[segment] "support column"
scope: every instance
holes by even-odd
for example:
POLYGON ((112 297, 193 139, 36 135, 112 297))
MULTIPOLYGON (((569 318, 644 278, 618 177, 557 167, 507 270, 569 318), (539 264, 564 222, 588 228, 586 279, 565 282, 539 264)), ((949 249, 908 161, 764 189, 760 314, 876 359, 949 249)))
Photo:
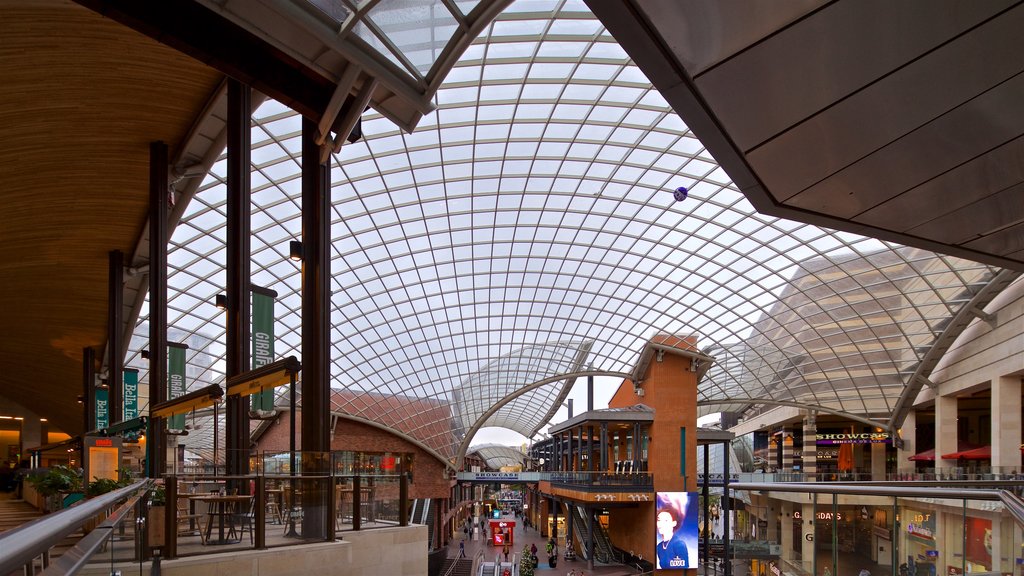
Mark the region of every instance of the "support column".
POLYGON ((871 443, 871 477, 873 481, 886 481, 886 445, 883 443, 871 443))
POLYGON ((794 458, 794 450, 793 429, 789 428, 784 428, 781 440, 782 442, 782 471, 789 472, 793 472, 794 458))
MULTIPOLYGON (((83 390, 82 394, 83 398, 83 433, 96 429, 95 414, 95 387, 96 355, 94 349, 86 346, 83 350, 83 390)), ((83 452, 81 461, 84 461, 84 442, 83 445, 83 452)))
MULTIPOLYGON (((167 253, 168 231, 167 221, 168 211, 168 149, 164 142, 153 142, 150 146, 149 200, 150 204, 149 217, 149 298, 150 357, 149 388, 150 406, 167 401, 167 253)), ((165 423, 164 418, 156 418, 151 416, 148 422, 146 450, 147 476, 151 478, 160 478, 165 474, 167 461, 165 423)))
POLYGON ((587 440, 586 447, 587 463, 586 470, 591 472, 595 470, 596 467, 593 449, 594 445, 594 426, 587 426, 587 440))
POLYGON ((729 486, 730 478, 730 454, 731 442, 723 442, 723 495, 720 508, 723 522, 723 542, 724 576, 732 576, 732 565, 729 560, 732 556, 730 548, 731 539, 730 535, 731 531, 730 522, 731 499, 729 486))
POLYGON ((640 428, 639 423, 634 423, 633 428, 632 456, 631 469, 634 472, 638 471, 639 467, 640 453, 640 428))
POLYGON ((601 422, 600 427, 600 440, 599 444, 600 456, 600 466, 599 470, 602 472, 608 472, 608 450, 610 449, 607 424, 606 422, 601 422))
POLYGON ((793 514, 795 507, 792 502, 783 501, 781 504, 782 512, 779 540, 781 547, 782 559, 790 561, 794 558, 793 525, 793 514))
POLYGON ((705 444, 701 447, 703 454, 703 479, 700 480, 702 484, 702 511, 704 522, 703 547, 699 554, 699 560, 706 565, 710 558, 710 539, 711 531, 709 509, 710 484, 709 480, 710 476, 710 446, 705 444))
POLYGON ((948 396, 938 396, 935 400, 935 459, 934 463, 936 468, 954 468, 956 463, 954 460, 944 460, 940 456, 957 451, 958 433, 957 421, 958 403, 956 397, 948 396))
POLYGON ((812 411, 804 418, 803 429, 802 469, 805 481, 816 481, 817 477, 816 448, 816 413, 812 411))
POLYGON ((779 502, 769 497, 768 499, 768 506, 766 516, 766 531, 764 538, 769 542, 779 544, 779 527, 780 517, 785 518, 784 513, 779 502))
MULTIPOLYGON (((227 152, 227 258, 226 269, 227 275, 226 368, 225 377, 230 378, 246 371, 249 365, 250 319, 251 202, 250 198, 251 142, 250 130, 251 108, 251 89, 237 80, 228 78, 227 152)), ((227 474, 232 475, 247 475, 249 471, 250 428, 249 423, 249 396, 227 396, 225 412, 225 439, 227 474)), ((249 482, 236 482, 234 487, 242 493, 248 493, 249 482)))
MULTIPOLYGON (((330 355, 329 351, 330 281, 331 274, 329 249, 331 209, 329 192, 330 174, 329 165, 320 161, 320 148, 316 142, 318 127, 316 122, 304 117, 302 123, 302 237, 303 253, 302 276, 302 374, 301 449, 303 453, 303 471, 316 474, 326 471, 328 466, 327 453, 330 449, 330 355)), ((307 488, 303 495, 303 504, 306 509, 302 524, 305 539, 325 537, 325 506, 328 486, 326 481, 314 481, 305 484, 307 488)))
POLYGON ((1021 441, 1021 395, 1022 381, 1020 376, 1005 376, 994 379, 991 391, 991 465, 995 468, 1006 468, 1000 472, 1008 472, 1012 469, 1019 471, 1022 464, 1020 447, 1021 441))
POLYGON ((124 258, 122 252, 115 250, 108 253, 108 304, 107 381, 109 394, 108 421, 110 425, 124 421, 123 398, 123 308, 124 276, 124 258))
MULTIPOLYGON (((815 520, 815 508, 813 503, 803 503, 801 509, 801 529, 800 533, 801 541, 801 563, 804 571, 809 574, 813 574, 815 548, 815 544, 813 539, 815 532, 814 522, 815 520), (810 540, 806 537, 810 535, 810 540)), ((836 529, 835 522, 833 519, 833 533, 836 529)))
POLYGON ((587 569, 593 572, 594 568, 595 535, 594 537, 594 513, 593 508, 589 505, 586 506, 587 514, 587 539, 590 552, 587 559, 587 569))
POLYGON ((899 431, 902 442, 902 446, 897 448, 897 466, 899 471, 906 474, 913 473, 916 464, 908 459, 917 453, 916 430, 916 410, 910 410, 906 417, 899 431))

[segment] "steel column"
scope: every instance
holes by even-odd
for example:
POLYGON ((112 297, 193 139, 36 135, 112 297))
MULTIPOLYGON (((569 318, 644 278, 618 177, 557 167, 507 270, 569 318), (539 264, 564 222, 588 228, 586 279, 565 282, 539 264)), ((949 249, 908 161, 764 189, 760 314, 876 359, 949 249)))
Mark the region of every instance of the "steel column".
MULTIPOLYGON (((237 80, 228 79, 227 148, 227 270, 226 377, 230 378, 246 371, 249 367, 251 250, 250 246, 251 224, 250 175, 251 140, 250 131, 251 103, 251 89, 237 80)), ((225 444, 227 473, 231 475, 248 475, 249 429, 249 396, 228 396, 226 400, 225 444)), ((234 482, 241 493, 249 493, 249 482, 234 482)))
POLYGON ((108 253, 108 303, 107 382, 109 395, 108 416, 108 421, 110 425, 124 421, 123 402, 123 357, 122 353, 123 331, 124 255, 120 250, 113 250, 108 253))
MULTIPOLYGON (((302 233, 303 255, 302 278, 302 391, 301 444, 304 472, 319 474, 327 470, 325 455, 330 449, 330 357, 329 353, 330 273, 330 222, 331 212, 329 192, 330 172, 328 164, 320 162, 320 148, 316 143, 318 129, 317 122, 303 117, 302 132, 302 233)), ((315 481, 309 483, 304 491, 303 502, 306 511, 303 521, 303 536, 307 538, 324 537, 324 511, 326 499, 327 482, 315 481)))
MULTIPOLYGON (((149 374, 150 406, 167 401, 167 297, 168 187, 168 148, 164 142, 153 142, 150 146, 149 228, 150 244, 149 248, 150 336, 150 370, 149 374)), ((166 434, 164 428, 164 419, 150 417, 147 435, 147 476, 154 478, 161 477, 166 470, 166 434)))
MULTIPOLYGON (((96 429, 95 414, 95 371, 96 367, 95 360, 95 351, 90 346, 83 348, 83 358, 82 362, 83 372, 83 433, 96 429)), ((79 461, 84 462, 84 459, 79 461)))

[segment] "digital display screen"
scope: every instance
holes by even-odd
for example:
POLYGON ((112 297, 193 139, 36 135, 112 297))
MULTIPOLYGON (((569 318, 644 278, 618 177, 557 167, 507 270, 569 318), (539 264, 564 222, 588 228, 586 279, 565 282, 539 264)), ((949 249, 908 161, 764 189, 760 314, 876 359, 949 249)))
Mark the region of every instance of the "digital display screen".
POLYGON ((656 528, 656 569, 676 569, 697 568, 698 531, 698 512, 697 508, 698 492, 658 492, 656 496, 657 503, 655 516, 656 528))

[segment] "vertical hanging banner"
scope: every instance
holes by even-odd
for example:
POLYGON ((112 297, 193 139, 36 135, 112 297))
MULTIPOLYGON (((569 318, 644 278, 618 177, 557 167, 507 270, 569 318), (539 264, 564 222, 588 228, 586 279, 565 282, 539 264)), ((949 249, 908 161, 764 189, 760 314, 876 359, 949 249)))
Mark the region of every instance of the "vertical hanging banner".
MULTIPOLYGON (((272 290, 252 286, 252 348, 251 353, 253 369, 272 363, 274 359, 274 307, 277 294, 272 290)), ((250 410, 258 415, 265 415, 273 413, 274 407, 274 390, 270 389, 252 395, 250 410)))
MULTIPOLYGON (((189 346, 182 344, 168 342, 168 400, 172 400, 184 395, 186 387, 185 380, 186 367, 185 352, 189 346)), ((185 426, 185 414, 178 414, 167 419, 167 428, 173 430, 183 430, 185 426)))
POLYGON ((123 369, 123 400, 124 420, 127 421, 138 417, 138 369, 123 369))
POLYGON ((109 426, 109 413, 108 388, 97 388, 95 391, 95 429, 100 430, 109 426))

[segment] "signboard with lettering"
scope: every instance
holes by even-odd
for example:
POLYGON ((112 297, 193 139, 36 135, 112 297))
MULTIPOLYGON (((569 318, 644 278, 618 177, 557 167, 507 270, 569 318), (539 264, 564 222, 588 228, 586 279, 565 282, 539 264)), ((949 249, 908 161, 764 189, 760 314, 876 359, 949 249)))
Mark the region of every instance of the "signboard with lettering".
MULTIPOLYGON (((168 392, 167 396, 168 400, 172 400, 184 395, 186 391, 185 377, 186 371, 185 351, 188 347, 182 344, 168 343, 168 392)), ((173 415, 167 419, 167 428, 173 430, 183 430, 185 425, 185 414, 173 415)))
POLYGON ((822 445, 853 444, 892 443, 891 435, 887 432, 872 432, 868 433, 856 433, 816 434, 816 445, 822 445))
MULTIPOLYGON (((252 345, 251 356, 253 370, 273 362, 275 341, 274 326, 274 298, 271 294, 254 289, 252 293, 252 345)), ((250 409, 257 413, 266 414, 274 411, 274 389, 268 389, 251 396, 250 409)))
POLYGON ((109 411, 108 390, 105 388, 97 388, 95 391, 95 422, 97 430, 105 428, 109 426, 109 411))
POLYGON ((138 370, 134 369, 125 369, 123 372, 123 378, 124 382, 123 389, 123 400, 124 420, 126 421, 134 419, 138 417, 138 370))

